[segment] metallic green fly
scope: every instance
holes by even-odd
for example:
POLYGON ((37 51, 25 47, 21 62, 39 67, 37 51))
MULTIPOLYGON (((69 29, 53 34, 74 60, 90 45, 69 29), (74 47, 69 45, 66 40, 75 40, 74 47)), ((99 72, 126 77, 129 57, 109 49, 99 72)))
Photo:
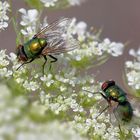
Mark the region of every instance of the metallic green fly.
POLYGON ((79 43, 71 34, 67 35, 69 31, 68 30, 68 29, 70 26, 72 20, 67 18, 63 18, 61 19, 56 21, 50 24, 45 27, 40 31, 32 37, 32 39, 26 42, 22 45, 18 45, 18 46, 16 49, 18 60, 23 62, 18 68, 18 69, 25 64, 30 63, 36 59, 37 58, 44 57, 45 61, 43 64, 43 71, 44 73, 44 68, 47 61, 47 56, 48 56, 52 59, 50 63, 56 62, 57 60, 57 58, 53 56, 56 55, 70 51, 71 51, 79 47, 79 43))
MULTIPOLYGON (((133 116, 133 109, 130 103, 127 98, 127 94, 117 85, 116 85, 115 81, 112 80, 106 81, 102 84, 101 88, 103 92, 96 92, 92 94, 99 94, 106 100, 108 104, 100 113, 97 117, 99 116, 106 110, 110 107, 112 107, 112 105, 111 101, 117 102, 117 107, 113 109, 113 114, 114 112, 115 117, 118 121, 120 120, 124 122, 130 122, 133 116)), ((92 93, 92 92, 85 90, 83 90, 91 93, 92 93)))

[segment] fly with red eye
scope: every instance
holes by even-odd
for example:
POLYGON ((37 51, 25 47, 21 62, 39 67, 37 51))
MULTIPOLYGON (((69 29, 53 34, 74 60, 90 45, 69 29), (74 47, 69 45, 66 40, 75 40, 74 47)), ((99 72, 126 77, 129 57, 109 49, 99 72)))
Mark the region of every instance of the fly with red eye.
POLYGON ((16 49, 18 59, 23 62, 18 68, 17 70, 22 66, 33 61, 37 58, 43 57, 45 61, 42 66, 43 66, 43 74, 44 72, 44 68, 47 61, 47 56, 48 56, 52 59, 49 63, 53 63, 57 61, 57 58, 53 56, 55 55, 59 55, 59 54, 68 52, 73 50, 79 48, 79 42, 71 35, 66 35, 68 34, 68 30, 72 21, 71 19, 67 18, 63 18, 61 19, 56 21, 50 24, 45 27, 40 31, 36 34, 34 35, 32 39, 26 42, 22 45, 19 45, 16 49))
MULTIPOLYGON (((96 118, 99 116, 110 107, 112 107, 111 102, 112 101, 116 102, 117 103, 117 107, 113 109, 113 112, 115 117, 118 122, 122 121, 122 122, 126 123, 130 122, 133 116, 133 109, 128 99, 127 98, 127 94, 115 83, 116 82, 112 80, 108 80, 103 83, 101 87, 102 91, 103 92, 94 92, 94 93, 90 91, 84 90, 84 91, 95 94, 99 94, 106 100, 108 104, 99 114, 96 118)), ((120 122, 119 124, 119 129, 120 127, 120 122)))

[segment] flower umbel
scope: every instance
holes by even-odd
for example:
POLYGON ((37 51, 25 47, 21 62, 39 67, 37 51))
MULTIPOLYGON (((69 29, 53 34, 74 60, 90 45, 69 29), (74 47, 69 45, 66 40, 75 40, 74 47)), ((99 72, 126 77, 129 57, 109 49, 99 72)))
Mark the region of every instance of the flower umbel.
POLYGON ((132 87, 133 89, 138 91, 139 89, 140 91, 140 48, 136 51, 133 49, 130 50, 129 53, 131 55, 135 58, 134 59, 133 61, 126 61, 125 63, 126 69, 125 67, 126 76, 128 81, 128 85, 132 87))
POLYGON ((44 5, 46 7, 50 7, 53 6, 51 7, 55 6, 55 3, 59 0, 40 0, 44 5))
POLYGON ((1 0, 0 3, 0 31, 3 30, 8 27, 8 23, 7 23, 9 19, 9 17, 7 15, 7 11, 9 11, 9 7, 10 7, 9 3, 6 1, 2 2, 1 0))
POLYGON ((23 15, 21 16, 22 20, 20 23, 23 28, 22 30, 21 28, 21 33, 26 36, 30 38, 37 32, 37 22, 39 19, 39 12, 35 9, 25 10, 27 9, 22 8, 18 10, 20 11, 19 12, 23 15))

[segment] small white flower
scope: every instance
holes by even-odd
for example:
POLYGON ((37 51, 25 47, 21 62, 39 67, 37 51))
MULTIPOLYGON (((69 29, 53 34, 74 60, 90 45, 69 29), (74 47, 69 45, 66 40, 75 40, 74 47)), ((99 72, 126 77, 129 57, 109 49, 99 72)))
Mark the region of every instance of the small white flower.
POLYGON ((113 56, 117 57, 118 56, 122 55, 123 53, 124 45, 122 43, 118 43, 112 42, 110 45, 110 51, 109 51, 112 55, 113 56))
POLYGON ((134 112, 133 110, 134 114, 135 115, 138 117, 140 117, 140 112, 139 108, 135 108, 134 112))
POLYGON ((32 81, 28 82, 27 79, 23 84, 23 86, 25 89, 34 91, 38 89, 39 87, 39 83, 32 81))
POLYGON ((79 54, 77 57, 76 55, 76 60, 79 61, 81 60, 81 56, 79 54))
POLYGON ((94 41, 93 41, 89 43, 89 47, 91 48, 91 53, 92 51, 94 55, 102 55, 103 53, 102 44, 98 44, 98 42, 94 41))
POLYGON ((52 78, 52 74, 48 74, 47 76, 45 75, 41 77, 40 76, 41 81, 45 82, 47 87, 50 87, 54 82, 54 80, 52 78))
POLYGON ((45 5, 43 6, 48 7, 55 6, 55 3, 59 0, 39 0, 45 5))
POLYGON ((9 65, 9 61, 8 61, 5 59, 4 59, 0 61, 0 66, 4 67, 5 66, 9 65))
POLYGON ((99 45, 102 49, 102 50, 106 51, 113 56, 118 57, 116 56, 122 55, 124 47, 125 46, 121 43, 112 42, 107 38, 105 38, 103 42, 100 44, 99 45))
POLYGON ((13 62, 17 60, 17 55, 16 54, 11 52, 8 57, 9 60, 13 62))
POLYGON ((9 65, 9 61, 5 58, 7 58, 6 52, 5 54, 6 50, 0 50, 0 67, 4 67, 8 65, 9 65))
POLYGON ((130 55, 135 56, 136 56, 136 53, 134 49, 130 49, 129 52, 130 55))
POLYGON ((26 36, 32 37, 36 32, 36 27, 34 26, 30 26, 25 29, 21 29, 21 33, 26 36))
POLYGON ((104 135, 104 134, 106 131, 106 125, 103 123, 99 124, 99 122, 97 126, 97 123, 94 127, 95 131, 94 133, 100 135, 104 135))
POLYGON ((45 82, 46 80, 47 82, 47 78, 45 74, 44 76, 40 77, 41 81, 45 82))
POLYGON ((133 49, 130 50, 129 53, 131 55, 135 58, 134 59, 133 61, 127 61, 125 62, 126 70, 126 76, 128 81, 128 85, 130 85, 133 89, 138 90, 140 89, 140 81, 139 83, 140 79, 140 48, 136 51, 133 49))
POLYGON ((64 86, 60 86, 60 91, 62 92, 66 90, 67 88, 64 86))
POLYGON ((84 40, 85 38, 85 32, 87 28, 87 24, 84 22, 82 21, 78 23, 77 24, 75 28, 76 31, 78 35, 78 39, 80 40, 84 40))
POLYGON ((133 50, 135 49, 130 49, 129 52, 129 54, 135 58, 139 61, 140 61, 140 49, 139 47, 137 51, 133 50))
POLYGON ((73 18, 71 22, 69 30, 70 30, 69 33, 71 33, 75 35, 76 33, 78 35, 78 39, 79 41, 83 41, 84 40, 86 36, 85 35, 87 27, 87 24, 84 22, 83 21, 76 23, 76 18, 73 18))
POLYGON ((16 82, 22 84, 24 81, 24 79, 20 78, 16 78, 16 82))
POLYGON ((23 15, 21 15, 22 21, 19 23, 24 27, 26 28, 21 29, 21 33, 26 36, 31 37, 36 33, 37 27, 36 28, 37 24, 37 20, 39 19, 39 14, 37 10, 35 9, 25 10, 27 9, 21 8, 20 10, 19 8, 19 12, 23 15))
POLYGON ((22 21, 20 23, 22 26, 26 26, 34 24, 34 22, 36 22, 38 18, 39 15, 37 10, 35 9, 25 10, 24 8, 20 8, 22 9, 19 9, 19 11, 22 15, 22 21))
POLYGON ((128 85, 129 85, 135 88, 136 89, 140 89, 140 81, 139 83, 140 79, 140 72, 136 72, 135 70, 130 71, 132 72, 128 72, 126 76, 127 76, 128 80, 128 85))
POLYGON ((139 47, 137 51, 133 50, 135 49, 130 49, 129 52, 130 55, 134 57, 140 57, 140 49, 139 47))
POLYGON ((2 30, 7 27, 8 27, 8 23, 7 23, 9 19, 9 17, 7 15, 7 11, 9 11, 9 7, 10 7, 9 3, 5 1, 4 2, 0 1, 0 31, 2 28, 2 30))
POLYGON ((85 0, 68 0, 68 1, 71 6, 79 5, 85 0))
POLYGON ((133 68, 133 62, 131 61, 126 61, 125 64, 127 68, 133 68))
POLYGON ((132 133, 136 136, 134 137, 140 138, 140 128, 139 127, 137 128, 132 128, 132 133))
POLYGON ((0 70, 0 77, 10 77, 11 76, 13 72, 12 71, 7 69, 8 68, 3 68, 1 69, 0 70))

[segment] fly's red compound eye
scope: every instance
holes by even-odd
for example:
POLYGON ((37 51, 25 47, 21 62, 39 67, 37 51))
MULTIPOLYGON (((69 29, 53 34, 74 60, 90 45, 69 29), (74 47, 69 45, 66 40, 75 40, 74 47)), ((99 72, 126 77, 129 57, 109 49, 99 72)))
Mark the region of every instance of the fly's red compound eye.
POLYGON ((106 82, 104 82, 101 87, 103 91, 108 87, 108 83, 106 82))
POLYGON ((102 85, 101 87, 104 92, 108 87, 115 85, 115 81, 111 80, 107 81, 105 81, 102 85))
POLYGON ((25 53, 23 47, 25 46, 19 45, 16 50, 16 51, 19 61, 27 61, 27 57, 25 53))

